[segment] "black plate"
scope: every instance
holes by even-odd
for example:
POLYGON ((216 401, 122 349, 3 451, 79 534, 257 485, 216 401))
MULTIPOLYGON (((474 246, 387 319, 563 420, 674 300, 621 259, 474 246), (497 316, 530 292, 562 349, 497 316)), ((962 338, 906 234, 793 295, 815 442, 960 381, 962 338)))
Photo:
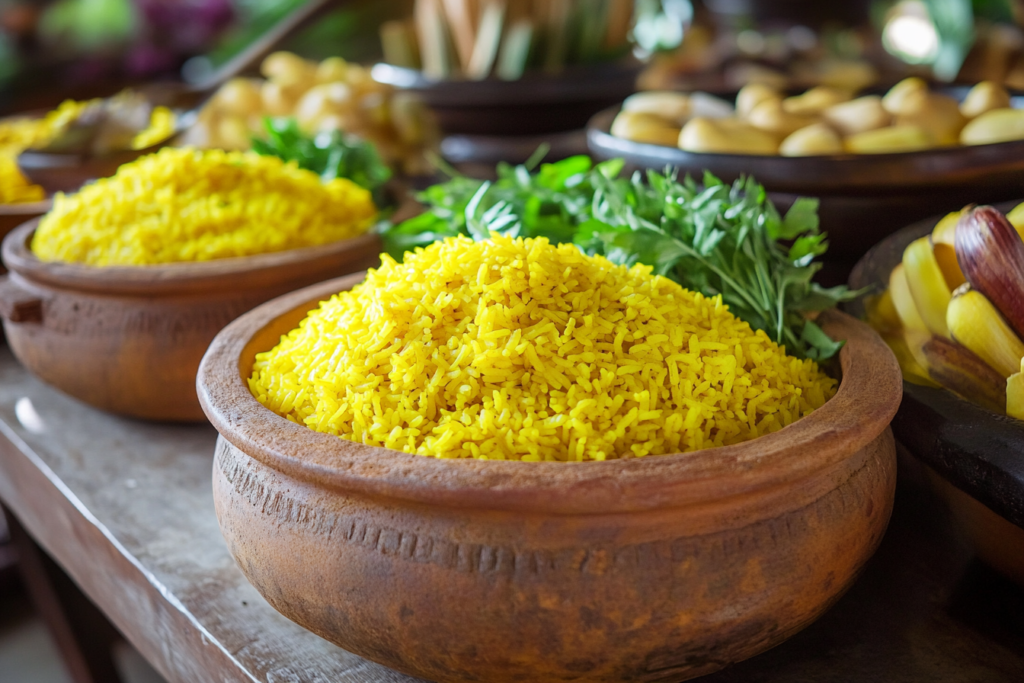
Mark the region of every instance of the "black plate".
POLYGON ((418 71, 385 64, 375 65, 372 72, 375 79, 401 89, 416 93, 437 115, 441 129, 447 134, 506 136, 523 136, 582 129, 596 112, 618 102, 634 92, 636 80, 644 64, 631 58, 615 62, 593 65, 567 67, 557 74, 529 73, 519 80, 505 81, 493 78, 482 80, 452 80, 430 81, 418 71))
POLYGON ((734 179, 742 175, 753 175, 775 191, 800 193, 808 195, 895 195, 947 187, 959 189, 997 183, 1017 188, 1019 197, 1024 186, 1024 140, 984 145, 937 148, 913 152, 881 154, 850 154, 798 157, 785 157, 777 155, 757 155, 694 153, 671 147, 635 142, 611 135, 609 127, 621 108, 613 107, 600 112, 587 124, 588 144, 593 154, 605 158, 622 157, 633 165, 650 168, 675 167, 685 172, 702 173, 705 169, 724 179, 734 179))
MULTIPOLYGON (((895 435, 911 452, 952 484, 1017 526, 1024 527, 1024 422, 986 410, 947 391, 904 382, 903 401, 892 426, 895 435)), ((930 232, 939 218, 933 217, 900 230, 873 247, 855 267, 849 280, 852 287, 876 286, 880 290, 887 285, 889 273, 901 260, 903 251, 910 242, 930 232)), ((863 304, 858 301, 846 307, 853 314, 863 318, 863 304)), ((1006 212, 1020 202, 997 205, 1006 212)))

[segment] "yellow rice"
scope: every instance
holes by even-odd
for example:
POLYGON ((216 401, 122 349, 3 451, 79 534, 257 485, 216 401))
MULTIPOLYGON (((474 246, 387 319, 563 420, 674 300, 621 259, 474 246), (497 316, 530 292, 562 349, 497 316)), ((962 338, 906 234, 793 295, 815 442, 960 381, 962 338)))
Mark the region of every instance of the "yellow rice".
MULTIPOLYGON (((68 100, 42 118, 19 117, 0 121, 0 203, 15 203, 41 201, 46 197, 43 188, 30 182, 21 172, 17 164, 17 157, 27 148, 42 146, 51 141, 57 133, 81 115, 88 107, 99 105, 102 100, 78 101, 68 100)), ((175 116, 167 107, 153 107, 149 127, 134 138, 132 149, 142 149, 165 140, 174 132, 175 116)))
POLYGON ((318 175, 279 158, 247 152, 166 148, 122 166, 113 177, 96 181, 73 195, 56 194, 52 211, 42 218, 32 243, 32 251, 43 261, 75 262, 98 266, 154 264, 185 261, 200 261, 257 254, 330 243, 365 233, 378 213, 368 191, 343 178, 324 183, 318 175))
POLYGON ((736 443, 778 430, 821 406, 835 391, 836 381, 821 373, 814 362, 790 357, 764 334, 733 316, 721 300, 689 291, 639 265, 628 268, 582 254, 573 244, 553 246, 545 239, 494 238, 479 243, 460 236, 408 254, 403 265, 388 258, 358 286, 323 302, 272 350, 257 355, 249 386, 258 401, 288 420, 354 441, 435 457, 538 461, 582 461, 664 454, 736 443))

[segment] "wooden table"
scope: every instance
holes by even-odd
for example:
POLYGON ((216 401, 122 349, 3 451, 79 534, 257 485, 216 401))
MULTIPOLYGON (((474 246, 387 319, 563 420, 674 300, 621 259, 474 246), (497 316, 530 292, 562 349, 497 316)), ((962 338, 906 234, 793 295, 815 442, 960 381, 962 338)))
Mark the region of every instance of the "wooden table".
MULTIPOLYGON (((58 563, 140 652, 172 683, 255 681, 270 683, 409 682, 413 679, 347 653, 287 620, 270 607, 246 581, 222 543, 211 501, 211 471, 215 432, 209 426, 161 426, 107 416, 69 399, 32 378, 0 346, 0 499, 38 544, 58 563)), ((971 553, 948 532, 948 519, 920 489, 903 485, 890 528, 880 550, 850 592, 818 622, 778 648, 701 680, 705 683, 793 683, 826 681, 907 683, 927 680, 1019 683, 1024 680, 1024 593, 971 559, 971 553)))

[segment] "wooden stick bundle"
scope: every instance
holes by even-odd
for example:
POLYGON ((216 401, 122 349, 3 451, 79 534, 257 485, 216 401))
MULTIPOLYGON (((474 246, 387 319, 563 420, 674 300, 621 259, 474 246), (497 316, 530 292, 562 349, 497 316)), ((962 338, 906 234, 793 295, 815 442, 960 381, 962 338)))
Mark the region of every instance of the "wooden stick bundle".
POLYGON ((632 24, 634 0, 415 0, 413 17, 404 21, 386 23, 381 29, 385 60, 395 65, 421 69, 431 79, 462 77, 479 80, 493 76, 507 80, 518 79, 528 68, 539 67, 549 71, 557 71, 567 64, 591 62, 620 54, 628 48, 629 32, 632 24))

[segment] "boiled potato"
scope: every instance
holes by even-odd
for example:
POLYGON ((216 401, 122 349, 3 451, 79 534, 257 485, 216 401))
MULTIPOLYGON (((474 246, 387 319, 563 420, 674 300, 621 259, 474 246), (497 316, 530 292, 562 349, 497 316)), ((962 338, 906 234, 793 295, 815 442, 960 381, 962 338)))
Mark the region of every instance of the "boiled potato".
POLYGON ((975 85, 968 93, 960 105, 961 114, 968 118, 974 118, 988 111, 1010 107, 1010 96, 1006 89, 1001 85, 992 81, 982 81, 975 85))
POLYGON ((262 103, 259 86, 253 80, 242 78, 233 78, 227 82, 219 89, 214 98, 216 107, 225 112, 243 116, 262 109, 262 103))
POLYGON ((679 127, 690 118, 692 110, 691 100, 689 96, 681 93, 664 91, 649 91, 636 93, 625 99, 622 106, 622 112, 638 113, 656 116, 679 127))
POLYGON ((297 86, 303 88, 307 88, 314 84, 316 79, 316 67, 306 60, 290 52, 280 51, 272 54, 265 58, 261 65, 261 73, 268 79, 284 86, 297 86))
POLYGON ((678 147, 684 151, 704 153, 719 153, 771 155, 778 153, 778 143, 774 136, 744 122, 733 119, 721 119, 717 120, 699 117, 690 120, 683 128, 678 137, 678 147))
POLYGON ((786 136, 817 121, 816 117, 789 113, 784 110, 782 101, 777 99, 769 99, 758 103, 746 118, 751 125, 781 138, 786 136))
POLYGON ((348 68, 348 63, 343 59, 339 57, 331 57, 324 60, 316 67, 315 78, 320 84, 342 81, 346 80, 348 68))
POLYGON ((903 80, 892 87, 882 99, 882 105, 890 114, 897 115, 903 112, 907 97, 913 94, 923 92, 928 93, 928 85, 923 79, 916 77, 911 77, 903 80))
POLYGON ((881 98, 877 96, 866 96, 832 106, 823 112, 823 118, 827 122, 844 136, 851 135, 888 126, 891 121, 891 115, 883 108, 881 98))
POLYGON ((327 114, 338 114, 352 107, 352 95, 351 90, 346 84, 338 82, 315 86, 307 91, 298 102, 295 111, 296 118, 301 126, 309 126, 314 121, 327 114))
POLYGON ((241 150, 248 149, 251 144, 251 134, 246 119, 238 116, 225 116, 218 123, 216 130, 216 140, 222 148, 232 150, 241 150))
POLYGON ((851 96, 847 91, 823 86, 817 86, 800 95, 786 98, 782 101, 783 108, 787 113, 799 115, 813 115, 818 114, 833 106, 850 100, 851 96))
POLYGON ((931 137, 924 129, 911 125, 898 125, 859 133, 848 137, 845 141, 845 147, 848 152, 860 154, 873 154, 918 151, 932 147, 931 137))
POLYGON ((638 142, 670 146, 675 145, 679 137, 680 129, 662 117, 647 113, 631 111, 622 111, 616 117, 611 128, 612 135, 638 142))
POLYGON ((734 107, 725 100, 703 92, 696 92, 690 95, 691 111, 691 117, 700 117, 716 119, 732 118, 735 114, 734 107))
POLYGON ((975 145, 996 143, 1024 139, 1024 110, 1008 108, 1002 108, 986 112, 975 118, 964 127, 960 136, 960 143, 966 145, 975 145))
POLYGON ((778 90, 770 86, 759 83, 750 83, 742 88, 738 93, 736 99, 736 112, 739 116, 744 117, 748 115, 758 104, 766 100, 772 99, 781 100, 781 96, 778 90))
POLYGON ((935 146, 948 146, 957 144, 961 132, 966 122, 960 111, 958 102, 951 97, 937 93, 917 91, 908 94, 903 101, 901 111, 895 118, 896 126, 909 125, 916 126, 926 131, 935 146))
POLYGON ((825 123, 816 123, 796 131, 787 137, 780 145, 779 153, 784 156, 814 156, 840 154, 844 152, 843 142, 838 133, 825 123))
POLYGON ((277 82, 268 80, 263 83, 260 94, 264 110, 269 116, 287 116, 292 114, 303 91, 293 86, 287 86, 277 82))

